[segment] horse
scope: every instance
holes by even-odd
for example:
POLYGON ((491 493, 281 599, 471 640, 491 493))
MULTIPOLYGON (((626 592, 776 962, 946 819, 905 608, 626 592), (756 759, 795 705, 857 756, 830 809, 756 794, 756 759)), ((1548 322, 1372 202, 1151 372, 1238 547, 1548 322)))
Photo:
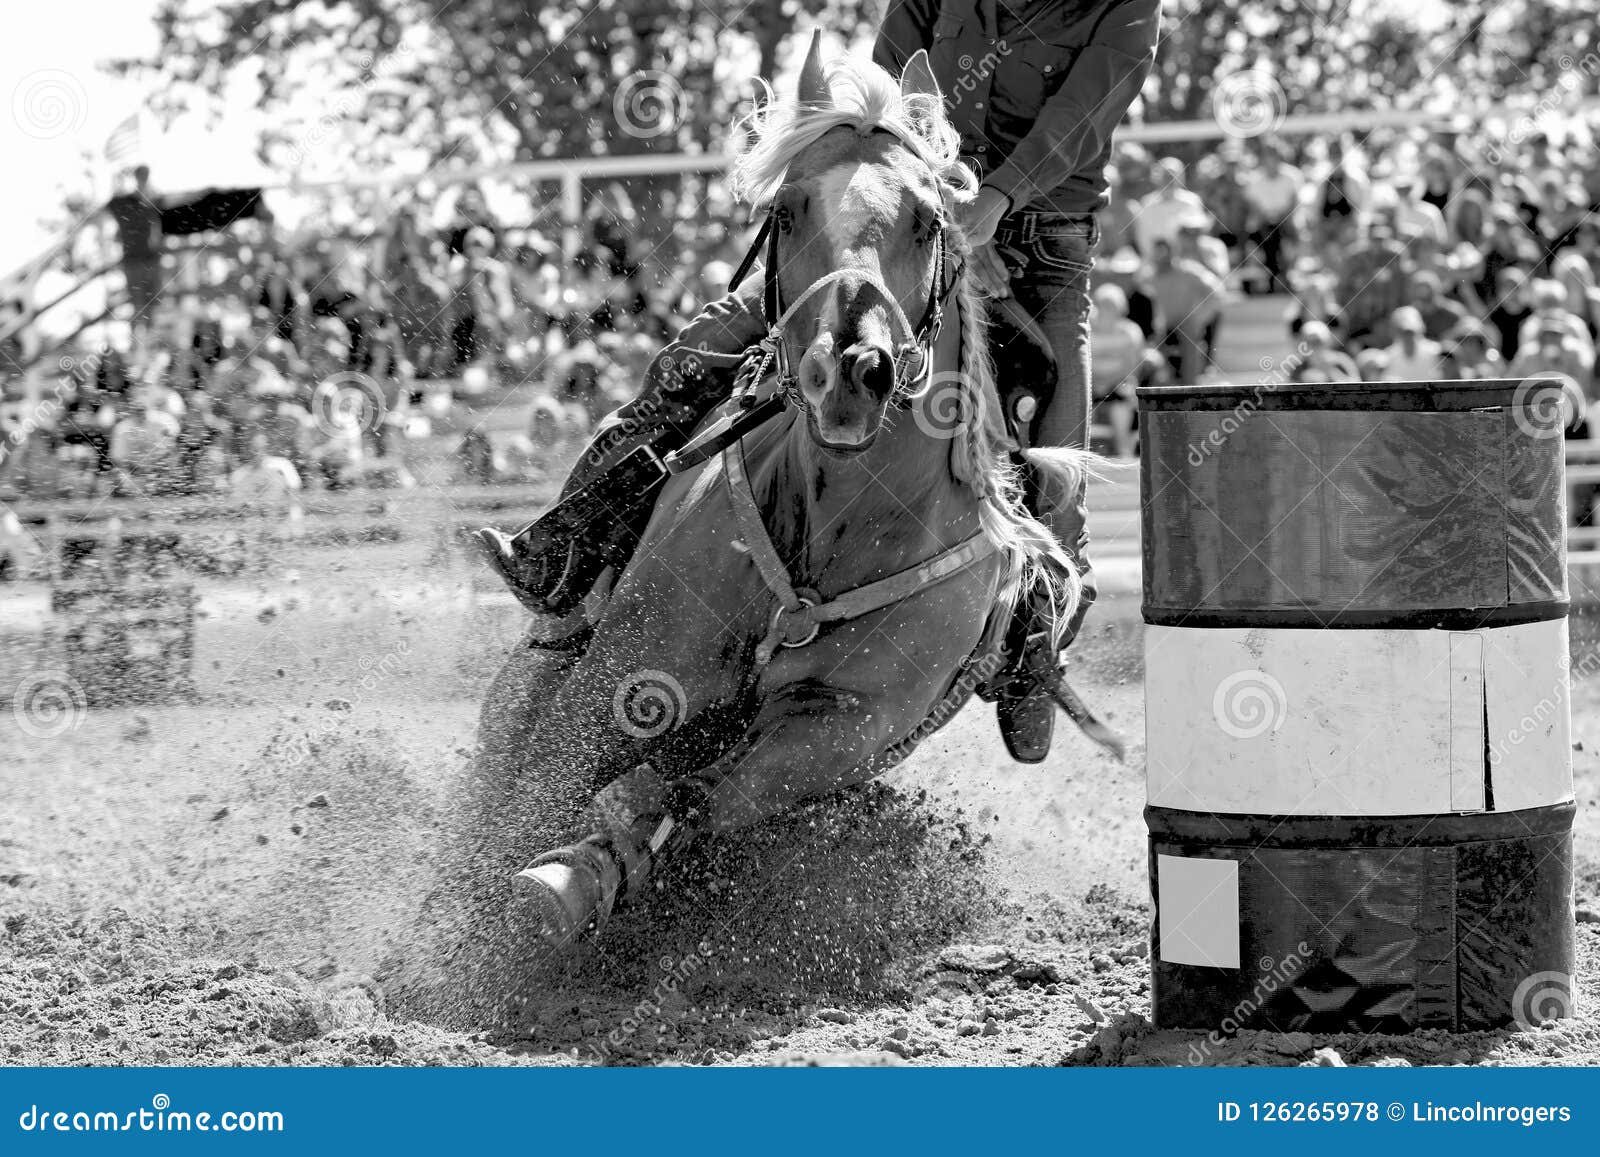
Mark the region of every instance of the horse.
POLYGON ((1080 600, 1079 577, 1059 542, 1023 505, 1021 463, 1077 486, 1090 456, 1078 450, 1021 450, 1007 432, 988 353, 984 304, 965 268, 969 248, 953 210, 977 192, 925 54, 916 54, 898 81, 876 65, 845 60, 826 68, 814 36, 792 101, 772 97, 749 117, 730 183, 738 198, 766 212, 764 282, 771 334, 753 353, 764 387, 788 399, 779 414, 665 484, 631 562, 590 605, 593 628, 584 647, 564 651, 520 644, 494 679, 481 711, 473 793, 474 841, 498 889, 510 878, 511 897, 553 947, 600 926, 683 839, 741 830, 809 799, 859 784, 886 771, 947 720, 998 667, 1003 635, 1019 596, 1044 597, 1062 625, 1080 600))

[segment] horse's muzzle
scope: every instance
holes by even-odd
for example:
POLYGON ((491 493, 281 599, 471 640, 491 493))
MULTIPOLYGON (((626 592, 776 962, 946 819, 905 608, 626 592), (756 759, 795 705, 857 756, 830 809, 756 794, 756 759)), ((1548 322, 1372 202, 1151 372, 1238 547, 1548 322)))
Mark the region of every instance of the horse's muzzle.
POLYGON ((891 350, 870 342, 856 342, 836 355, 829 346, 819 343, 807 351, 800 364, 799 389, 808 413, 808 429, 813 441, 828 453, 844 456, 863 452, 873 444, 883 424, 885 409, 894 389, 895 365, 891 350))

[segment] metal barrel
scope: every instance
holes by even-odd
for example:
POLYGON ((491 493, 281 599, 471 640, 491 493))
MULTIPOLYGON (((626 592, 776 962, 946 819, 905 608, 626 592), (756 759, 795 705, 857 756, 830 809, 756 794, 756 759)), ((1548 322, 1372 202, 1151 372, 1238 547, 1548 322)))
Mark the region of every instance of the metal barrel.
POLYGON ((1574 955, 1571 768, 1563 446, 1559 382, 1478 381, 1145 388, 1140 393, 1149 867, 1156 912, 1152 946, 1154 1020, 1160 1027, 1337 1031, 1461 1030, 1540 1021, 1570 1012, 1574 955))

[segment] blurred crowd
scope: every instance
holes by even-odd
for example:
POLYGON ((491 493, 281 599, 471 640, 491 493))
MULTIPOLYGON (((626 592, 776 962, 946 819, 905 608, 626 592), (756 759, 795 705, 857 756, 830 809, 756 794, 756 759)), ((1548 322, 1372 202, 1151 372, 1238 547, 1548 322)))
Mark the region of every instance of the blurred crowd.
POLYGON ((1586 435, 1585 410, 1596 389, 1596 337, 1600 330, 1600 218, 1600 166, 1595 139, 1583 124, 1572 124, 1558 136, 1533 131, 1514 143, 1462 132, 1379 132, 1362 138, 1225 139, 1190 165, 1125 145, 1112 171, 1113 199, 1105 215, 1095 298, 1095 393, 1105 403, 1127 402, 1133 384, 1159 380, 1191 385, 1214 372, 1221 322, 1230 300, 1242 294, 1287 294, 1288 353, 1271 371, 1290 381, 1448 380, 1559 375, 1568 393, 1568 433, 1586 435))
MULTIPOLYGON (((424 201, 385 205, 358 229, 281 231, 267 214, 234 224, 218 290, 177 293, 174 254, 152 272, 148 245, 134 240, 127 282, 139 314, 122 342, 71 345, 23 373, 24 351, 15 333, 1 345, 0 498, 223 495, 240 505, 291 505, 302 491, 411 486, 430 447, 429 481, 492 483, 558 477, 597 419, 631 395, 649 358, 703 303, 722 294, 740 242, 729 207, 663 196, 643 210, 616 186, 593 190, 587 221, 574 237, 534 215, 517 224, 497 218, 478 189, 461 190, 442 225, 424 201)), ((1533 132, 1513 146, 1473 134, 1390 130, 1362 137, 1221 139, 1159 154, 1124 142, 1110 168, 1091 315, 1097 441, 1118 454, 1136 453, 1134 386, 1213 378, 1229 305, 1245 294, 1284 294, 1286 355, 1270 371, 1284 381, 1561 377, 1569 392, 1568 430, 1582 436, 1596 384, 1596 338, 1600 331, 1600 170, 1594 141, 1580 124, 1558 137, 1533 132)), ((139 184, 117 218, 124 235, 140 223, 139 184)))
POLYGON ((493 217, 477 189, 457 196, 452 219, 441 228, 421 225, 424 205, 395 206, 378 225, 325 236, 306 229, 284 237, 269 218, 238 221, 229 228, 225 261, 213 235, 201 239, 222 267, 219 286, 198 294, 178 270, 187 260, 170 252, 156 274, 124 252, 125 278, 136 318, 121 340, 73 343, 23 374, 21 346, 10 342, 16 365, 0 365, 6 403, 0 410, 0 497, 226 496, 239 505, 288 506, 301 491, 410 486, 424 458, 438 481, 477 483, 536 480, 564 466, 597 420, 631 395, 649 358, 707 298, 721 295, 729 274, 726 231, 687 223, 666 246, 646 240, 634 207, 620 187, 601 191, 571 253, 559 228, 507 224, 493 217))

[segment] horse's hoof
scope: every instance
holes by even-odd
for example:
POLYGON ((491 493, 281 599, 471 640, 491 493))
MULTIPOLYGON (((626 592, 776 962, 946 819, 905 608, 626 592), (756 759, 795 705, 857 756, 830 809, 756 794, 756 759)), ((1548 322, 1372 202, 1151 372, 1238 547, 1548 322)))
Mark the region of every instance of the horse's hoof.
POLYGON ((536 924, 538 937, 552 948, 565 948, 594 920, 599 888, 591 873, 562 863, 547 862, 524 869, 512 878, 513 889, 518 904, 536 924))

